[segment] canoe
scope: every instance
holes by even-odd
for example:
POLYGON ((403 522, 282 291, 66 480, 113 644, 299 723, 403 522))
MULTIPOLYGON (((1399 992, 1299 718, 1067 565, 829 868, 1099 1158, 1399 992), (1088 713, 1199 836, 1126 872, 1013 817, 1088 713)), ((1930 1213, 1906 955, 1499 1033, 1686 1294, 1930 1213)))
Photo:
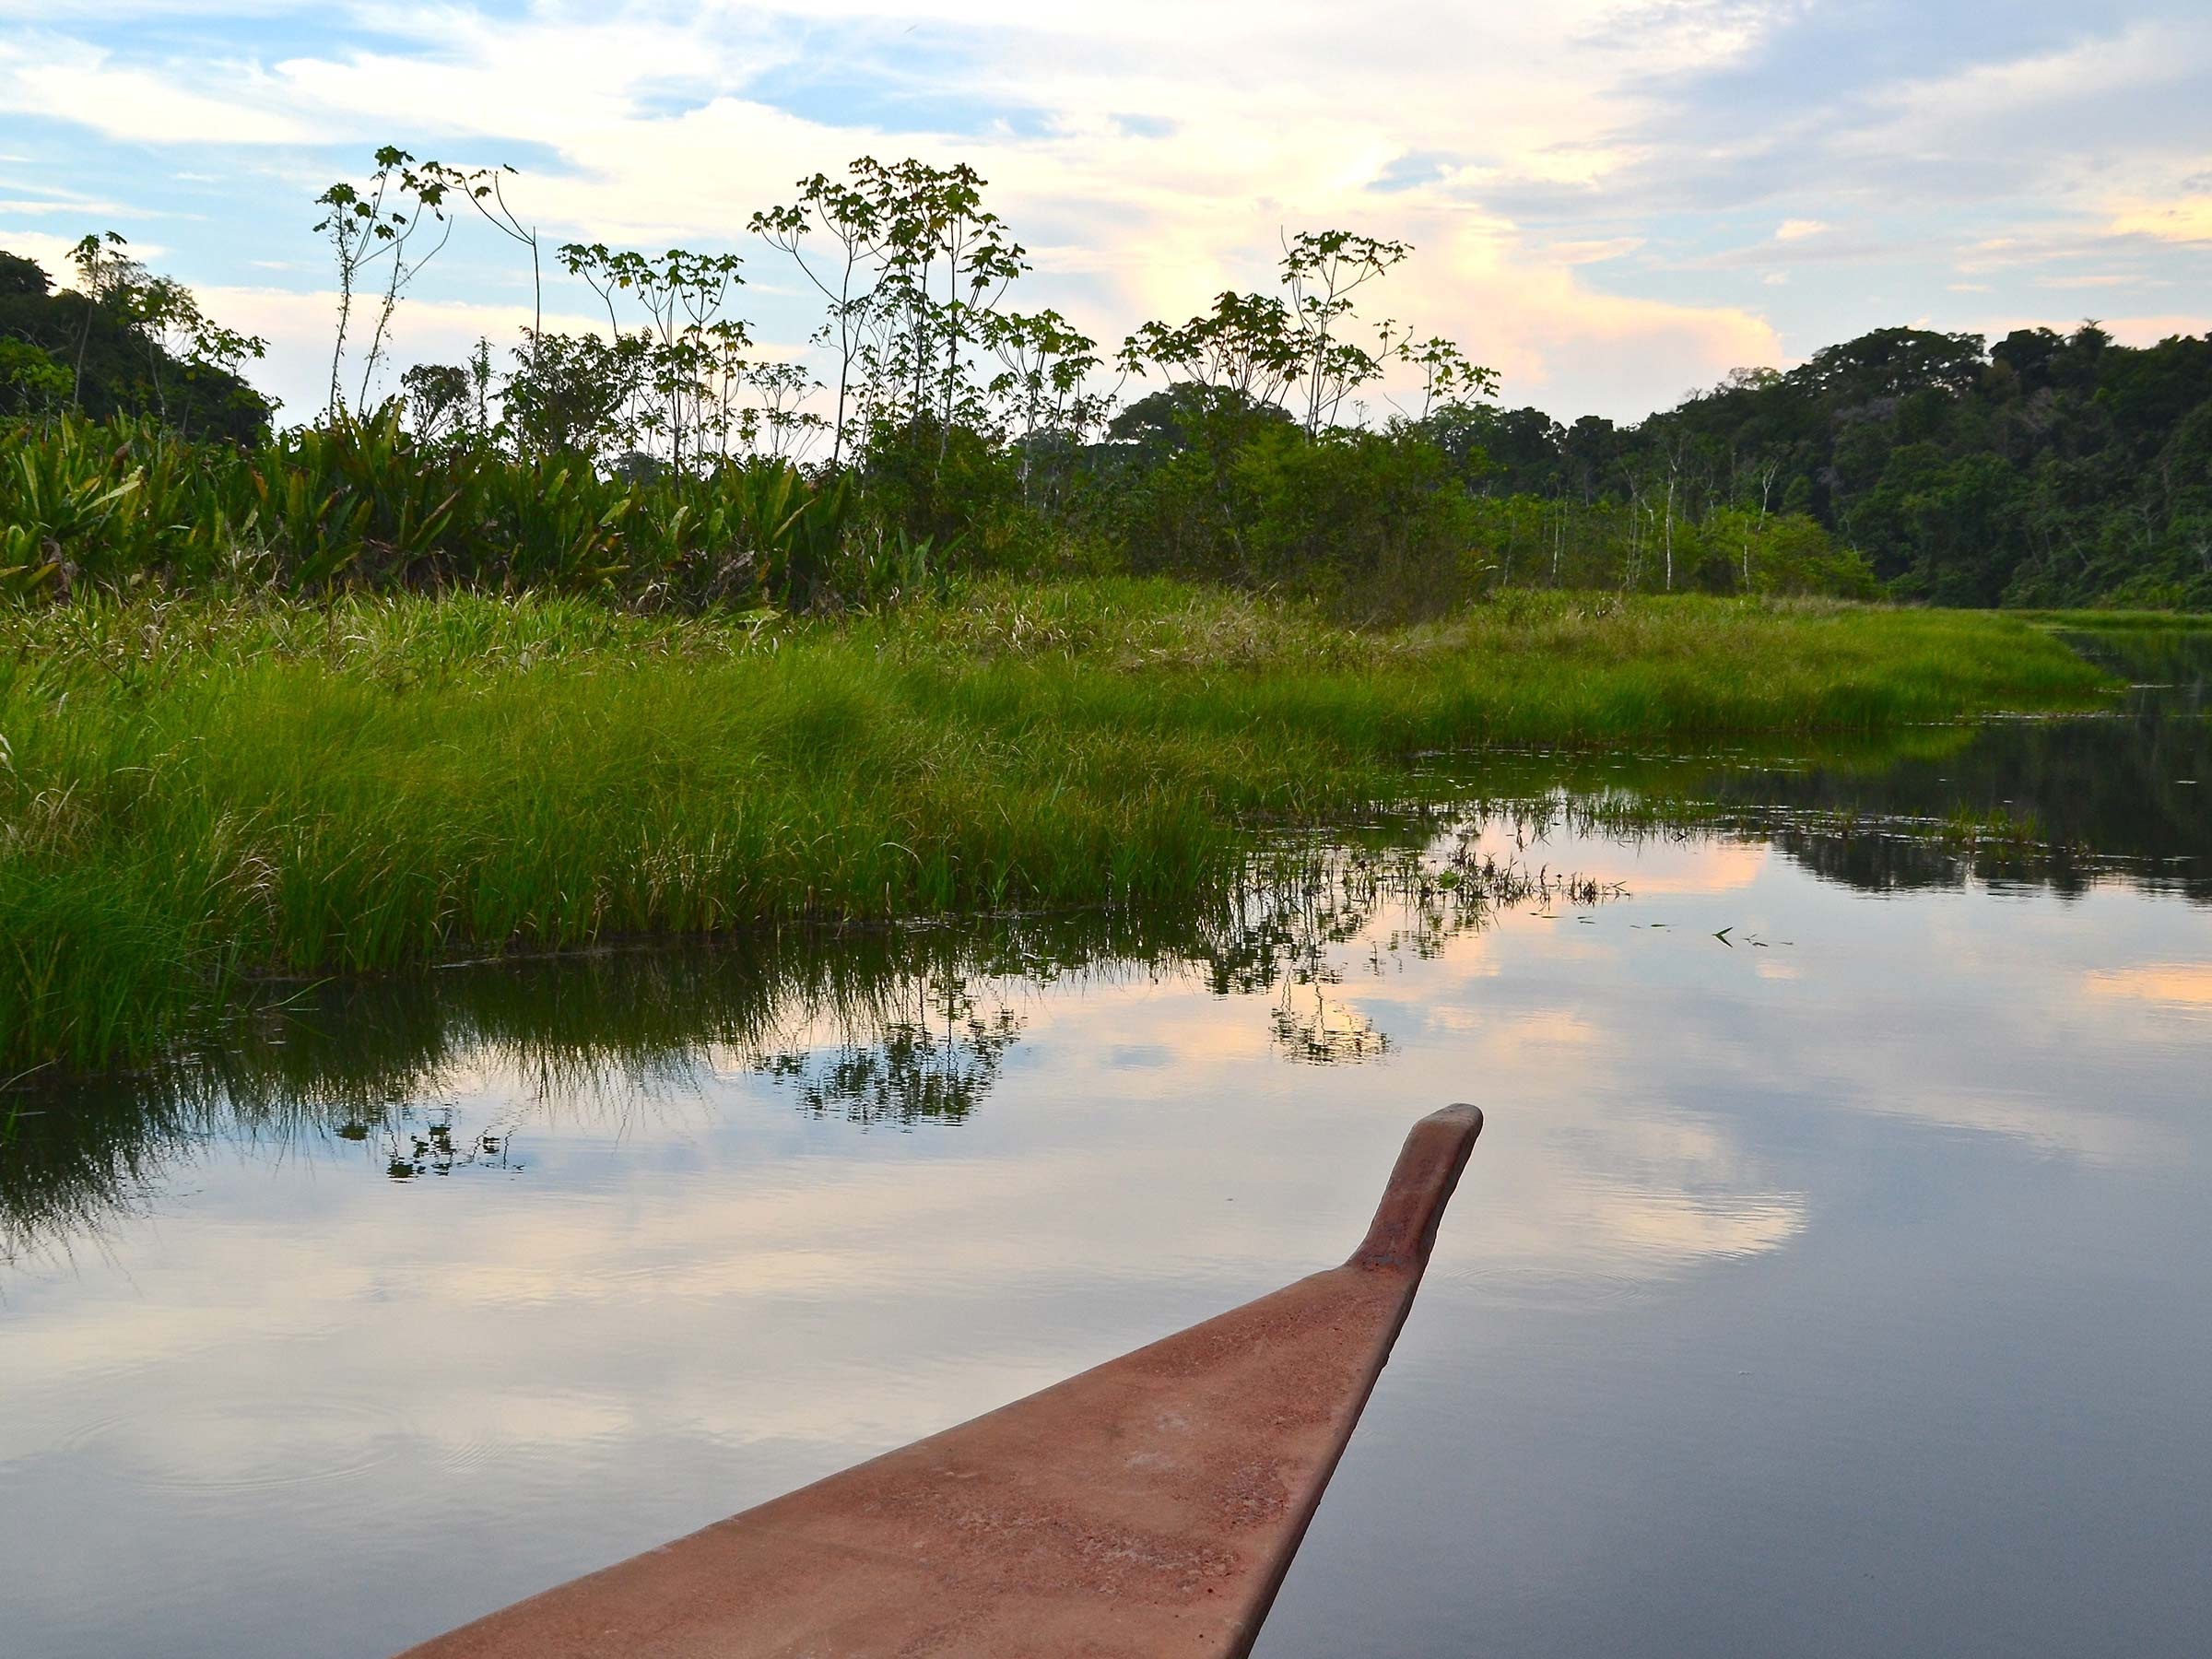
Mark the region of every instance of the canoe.
POLYGON ((1456 1104, 1419 1120, 1406 1140, 1365 1239, 1346 1262, 1018 1401, 734 1516, 680 1540, 554 1588, 410 1650, 406 1659, 913 1659, 927 1655, 1228 1658, 1248 1653, 1410 1309, 1444 1209, 1482 1126, 1478 1109, 1456 1104))

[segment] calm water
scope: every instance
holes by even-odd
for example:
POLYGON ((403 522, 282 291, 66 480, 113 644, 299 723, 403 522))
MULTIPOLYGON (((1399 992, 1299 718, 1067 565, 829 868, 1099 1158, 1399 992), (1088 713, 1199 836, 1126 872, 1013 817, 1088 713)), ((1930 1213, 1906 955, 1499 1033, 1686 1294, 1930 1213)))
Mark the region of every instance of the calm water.
POLYGON ((2202 1654, 2212 1628, 2212 761, 2200 641, 2135 648, 2141 691, 2124 716, 1911 735, 1895 754, 1576 764, 1576 785, 1617 809, 1637 786, 1692 799, 1723 829, 1641 830, 1557 797, 1316 846, 1235 910, 1140 925, 1091 917, 753 949, 608 955, 559 967, 484 967, 335 994, 190 1074, 26 1109, 0 1161, 0 1652, 11 1655, 374 1655, 1000 1403, 1335 1260, 1357 1238, 1406 1125, 1436 1103, 1468 1098, 1490 1114, 1423 1292, 1260 1644, 1267 1659, 1370 1653, 2202 1654), (1582 889, 1480 903, 1456 871, 1488 862, 1582 889), (1994 813, 2035 832, 1967 841, 1994 813))

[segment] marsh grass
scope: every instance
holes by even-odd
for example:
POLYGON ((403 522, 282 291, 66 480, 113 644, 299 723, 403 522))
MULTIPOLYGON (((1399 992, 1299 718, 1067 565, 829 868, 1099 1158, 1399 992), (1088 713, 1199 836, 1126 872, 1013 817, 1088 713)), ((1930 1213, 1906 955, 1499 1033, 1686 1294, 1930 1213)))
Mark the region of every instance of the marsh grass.
POLYGON ((314 608, 261 599, 101 602, 0 613, 0 1071, 137 1065, 198 1030, 265 982, 393 968, 465 952, 559 948, 619 935, 714 934, 772 922, 874 922, 942 912, 1184 901, 1232 879, 1251 819, 1313 820, 1410 794, 1414 756, 1485 743, 1660 743, 1752 732, 1864 732, 1996 709, 2079 706, 2100 694, 2099 674, 2040 630, 1987 614, 1521 595, 1444 620, 1386 632, 1343 629, 1308 608, 1160 582, 969 586, 940 604, 839 621, 632 615, 582 599, 350 596, 314 608))

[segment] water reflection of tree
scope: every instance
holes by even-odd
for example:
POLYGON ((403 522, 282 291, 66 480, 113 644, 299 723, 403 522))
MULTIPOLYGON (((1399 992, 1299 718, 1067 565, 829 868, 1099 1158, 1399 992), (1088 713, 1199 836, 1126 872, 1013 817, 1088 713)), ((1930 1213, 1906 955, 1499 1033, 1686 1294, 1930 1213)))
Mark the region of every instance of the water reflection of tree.
POLYGON ((1370 1060, 1390 1052, 1390 1036, 1335 993, 1353 965, 1340 947, 1364 938, 1369 948, 1356 966, 1377 977, 1408 958, 1426 961, 1441 955, 1452 940, 1486 926, 1499 905, 1593 904, 1619 891, 1571 872, 1485 849, 1483 840, 1502 824, 1514 838, 1518 853, 1539 843, 1551 827, 1557 803, 1546 799, 1427 820, 1434 832, 1417 854, 1391 844, 1332 844, 1294 858, 1275 879, 1251 887, 1239 924, 1206 961, 1218 994, 1272 991, 1271 1031, 1286 1056, 1311 1065, 1370 1060))
POLYGON ((2000 721, 1974 729, 1946 752, 1908 754, 1878 768, 1741 769, 1710 780, 1715 818, 1744 834, 1767 839, 1818 875, 1868 890, 1959 886, 1966 882, 2041 887, 2069 898, 2108 880, 2212 903, 2212 719, 2207 718, 2206 675, 2212 668, 2212 632, 2098 641, 2089 649, 2139 685, 2112 713, 2094 718, 2000 721))
POLYGON ((914 984, 916 1017, 889 1018, 870 1041, 845 1041, 816 1051, 780 1051, 757 1057, 753 1069, 794 1088, 806 1111, 818 1117, 836 1115, 864 1126, 890 1123, 908 1128, 924 1122, 957 1122, 965 1118, 998 1078, 1003 1060, 1027 1023, 1024 1016, 981 986, 951 973, 914 984))
MULTIPOLYGON (((1984 885, 2041 888, 2068 898, 2107 882, 2212 903, 2212 630, 2102 635, 2084 647, 2136 686, 2114 709, 2099 716, 2011 720, 1775 747, 1752 741, 1706 755, 1567 755, 1534 752, 1521 759, 1527 784, 1514 812, 1524 832, 1569 831, 1629 839, 1725 837, 1772 847, 1820 877, 1872 892, 1984 885)), ((1511 767, 1500 769, 1499 794, 1512 793, 1511 767)))

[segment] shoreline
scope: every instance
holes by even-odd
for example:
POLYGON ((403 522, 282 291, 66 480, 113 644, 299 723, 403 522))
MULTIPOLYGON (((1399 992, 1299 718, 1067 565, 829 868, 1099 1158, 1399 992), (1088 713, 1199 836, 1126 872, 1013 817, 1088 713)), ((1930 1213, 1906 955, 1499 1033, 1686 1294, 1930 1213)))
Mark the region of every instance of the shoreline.
POLYGON ((1309 606, 1163 582, 976 582, 945 602, 835 621, 634 616, 584 601, 454 596, 343 598, 318 606, 205 599, 94 604, 1 615, 0 927, 19 964, 0 993, 0 1071, 88 1074, 145 1062, 219 1017, 246 984, 426 965, 462 950, 488 957, 788 924, 883 923, 978 911, 1178 901, 1219 885, 1258 816, 1314 823, 1415 789, 1421 751, 1515 743, 1595 747, 1778 733, 1869 732, 1993 712, 2095 707, 2106 677, 2043 629, 1999 614, 1815 604, 1516 594, 1442 621, 1368 632, 1332 624, 1309 606))

